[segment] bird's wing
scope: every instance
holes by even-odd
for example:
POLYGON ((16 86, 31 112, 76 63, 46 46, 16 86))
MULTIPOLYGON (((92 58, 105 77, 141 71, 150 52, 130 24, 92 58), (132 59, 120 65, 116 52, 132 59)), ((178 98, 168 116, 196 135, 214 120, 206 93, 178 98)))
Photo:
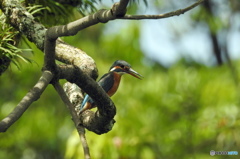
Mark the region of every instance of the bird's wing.
POLYGON ((108 92, 112 87, 114 83, 114 76, 112 72, 111 72, 104 74, 100 79, 98 82, 98 84, 106 91, 104 92, 108 92))
MULTIPOLYGON (((107 73, 103 75, 98 82, 98 84, 106 91, 104 92, 108 92, 112 87, 114 83, 114 81, 113 74, 111 73, 107 73)), ((93 100, 87 93, 86 96, 85 96, 80 108, 80 110, 82 110, 86 103, 89 102, 92 104, 95 102, 93 100)))

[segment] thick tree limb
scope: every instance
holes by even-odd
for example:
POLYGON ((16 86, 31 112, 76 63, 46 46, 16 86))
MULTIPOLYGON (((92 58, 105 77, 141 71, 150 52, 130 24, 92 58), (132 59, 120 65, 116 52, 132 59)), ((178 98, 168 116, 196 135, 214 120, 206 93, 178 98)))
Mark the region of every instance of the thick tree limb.
POLYGON ((56 51, 56 59, 66 64, 70 64, 74 65, 78 67, 84 72, 94 79, 96 79, 98 75, 98 71, 95 64, 94 60, 83 51, 79 49, 67 44, 63 41, 59 39, 57 39, 55 51, 56 51))
MULTIPOLYGON (((44 43, 45 33, 47 29, 41 24, 34 21, 34 17, 28 12, 27 12, 26 8, 22 6, 20 2, 17 0, 1 0, 0 3, 0 8, 8 19, 11 25, 18 29, 19 31, 27 37, 29 41, 33 42, 41 51, 44 51, 44 43)), ((81 50, 67 44, 59 39, 58 38, 56 45, 56 59, 64 63, 71 64, 73 64, 81 68, 83 68, 83 71, 90 75, 91 77, 96 78, 97 78, 97 71, 95 63, 93 59, 84 52, 81 50)))
POLYGON ((198 0, 197 2, 183 9, 181 9, 174 11, 163 14, 153 15, 128 15, 126 14, 125 16, 121 17, 117 17, 117 19, 135 20, 151 19, 159 19, 168 18, 174 16, 178 16, 185 13, 186 12, 194 8, 199 5, 205 1, 208 1, 206 0, 198 0))
POLYGON ((43 92, 49 83, 52 79, 53 78, 53 74, 52 73, 48 71, 44 71, 38 82, 36 84, 23 98, 20 102, 10 114, 1 121, 0 122, 0 132, 4 132, 14 123, 18 120, 21 116, 28 108, 32 103, 40 98, 40 96, 43 92))
POLYGON ((34 17, 28 12, 27 12, 26 8, 22 6, 20 2, 17 0, 1 0, 0 7, 3 12, 9 20, 10 24, 16 28, 22 33, 41 50, 43 50, 44 46, 43 45, 44 40, 44 36, 46 29, 44 26, 34 21, 34 17))

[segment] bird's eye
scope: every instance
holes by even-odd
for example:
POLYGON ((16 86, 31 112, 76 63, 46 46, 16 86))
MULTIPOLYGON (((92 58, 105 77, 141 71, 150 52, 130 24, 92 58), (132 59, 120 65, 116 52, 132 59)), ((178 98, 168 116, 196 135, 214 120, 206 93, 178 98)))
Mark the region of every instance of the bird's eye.
POLYGON ((120 65, 120 67, 124 69, 126 67, 124 65, 120 65))

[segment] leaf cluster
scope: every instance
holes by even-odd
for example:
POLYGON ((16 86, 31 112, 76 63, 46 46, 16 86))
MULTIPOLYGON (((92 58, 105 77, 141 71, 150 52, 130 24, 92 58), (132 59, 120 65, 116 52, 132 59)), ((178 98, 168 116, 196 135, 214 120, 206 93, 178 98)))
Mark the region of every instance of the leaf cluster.
POLYGON ((0 16, 0 75, 7 69, 11 62, 18 68, 20 68, 19 58, 20 59, 25 62, 32 62, 29 59, 23 56, 22 57, 23 50, 17 47, 17 45, 20 39, 20 35, 18 31, 14 28, 5 22, 6 20, 5 16, 3 14, 1 15, 0 16))
POLYGON ((74 20, 74 19, 78 18, 87 14, 89 14, 97 10, 95 4, 101 1, 99 0, 65 0, 67 1, 61 0, 43 0, 45 1, 39 0, 34 1, 28 0, 24 0, 26 1, 22 1, 29 10, 30 13, 34 16, 37 21, 43 24, 48 27, 56 25, 62 25, 74 20))

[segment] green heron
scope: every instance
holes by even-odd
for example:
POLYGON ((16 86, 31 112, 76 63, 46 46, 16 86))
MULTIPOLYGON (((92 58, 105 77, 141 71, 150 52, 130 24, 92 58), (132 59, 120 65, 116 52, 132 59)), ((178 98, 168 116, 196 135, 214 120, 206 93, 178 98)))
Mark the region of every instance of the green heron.
MULTIPOLYGON (((109 72, 103 75, 98 82, 98 83, 105 91, 110 97, 115 94, 115 93, 117 90, 120 83, 121 77, 124 74, 129 74, 139 79, 141 79, 144 77, 132 69, 130 64, 125 61, 121 60, 116 60, 118 61, 115 61, 111 67, 110 66, 109 72)), ((80 113, 88 109, 94 108, 96 106, 93 99, 88 95, 86 95, 81 105, 80 109, 80 113)))

